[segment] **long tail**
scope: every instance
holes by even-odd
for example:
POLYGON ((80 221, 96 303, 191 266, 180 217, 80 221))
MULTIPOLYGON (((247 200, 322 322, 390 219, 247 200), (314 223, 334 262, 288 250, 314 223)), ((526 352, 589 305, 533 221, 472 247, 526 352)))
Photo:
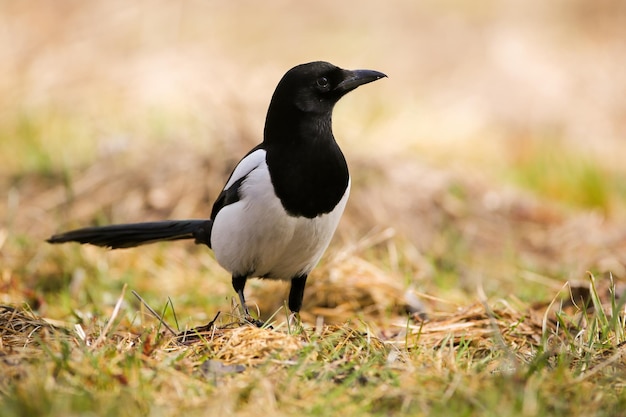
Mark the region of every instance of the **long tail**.
POLYGON ((52 236, 47 241, 54 244, 69 242, 78 242, 82 244, 88 243, 93 245, 115 249, 120 248, 128 248, 163 241, 187 239, 195 239, 195 243, 206 244, 210 247, 210 235, 212 224, 212 220, 173 220, 165 221, 113 225, 100 227, 90 227, 78 229, 52 236))

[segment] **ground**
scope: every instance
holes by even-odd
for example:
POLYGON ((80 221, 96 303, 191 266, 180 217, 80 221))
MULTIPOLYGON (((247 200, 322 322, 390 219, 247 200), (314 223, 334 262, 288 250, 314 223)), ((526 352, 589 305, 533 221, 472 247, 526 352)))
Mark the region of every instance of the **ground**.
POLYGON ((618 1, 408 2, 365 4, 353 2, 278 3, 261 6, 253 2, 150 1, 129 5, 119 0, 84 3, 62 0, 50 5, 0 1, 0 109, 0 288, 0 408, 6 416, 39 415, 404 415, 457 416, 621 415, 626 404, 624 344, 624 285, 626 261, 625 73, 626 8, 618 1), (117 251, 74 245, 51 246, 44 240, 53 233, 85 225, 181 218, 205 218, 235 162, 260 140, 270 94, 283 73, 295 64, 322 58, 346 68, 368 68, 385 72, 390 78, 361 88, 342 100, 334 114, 334 131, 349 163, 353 181, 351 199, 331 246, 309 280, 300 321, 290 320, 284 305, 287 285, 251 279, 246 291, 252 310, 269 325, 261 328, 241 323, 229 275, 218 266, 209 249, 181 242, 117 251))

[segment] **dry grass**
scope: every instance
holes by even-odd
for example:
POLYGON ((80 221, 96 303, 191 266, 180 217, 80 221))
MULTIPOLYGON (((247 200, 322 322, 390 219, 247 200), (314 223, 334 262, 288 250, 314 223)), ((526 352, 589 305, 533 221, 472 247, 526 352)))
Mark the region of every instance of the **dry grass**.
MULTIPOLYGON (((391 326, 374 334, 367 323, 330 325, 260 328, 220 319, 207 328, 187 331, 185 335, 173 336, 158 330, 159 326, 132 326, 114 312, 104 327, 96 322, 73 326, 54 324, 23 309, 3 306, 0 315, 3 383, 0 388, 6 395, 7 415, 89 410, 98 403, 102 413, 124 415, 170 413, 175 410, 201 415, 207 407, 225 413, 253 415, 260 410, 287 415, 297 412, 334 415, 338 412, 413 413, 427 409, 438 416, 464 409, 472 413, 522 411, 522 416, 546 411, 597 408, 611 416, 620 401, 619 390, 589 401, 579 398, 566 406, 550 397, 559 383, 586 385, 590 381, 619 381, 624 364, 624 306, 610 306, 614 298, 599 297, 593 280, 586 300, 575 300, 580 303, 604 305, 608 313, 604 320, 591 309, 584 313, 586 321, 567 314, 571 294, 556 301, 557 310, 545 304, 530 307, 514 299, 488 304, 479 303, 425 320, 419 319, 391 326), (40 401, 24 402, 34 389, 40 390, 40 401), (518 405, 494 404, 494 394, 518 405), (524 393, 506 392, 520 382, 524 393), (429 390, 440 391, 440 398, 428 397, 429 390), (106 404, 112 393, 118 402, 106 404), (421 384, 417 392, 411 381, 421 384), (483 393, 481 389, 500 390, 483 393)), ((574 396, 582 393, 569 389, 574 396)))
POLYGON ((626 170, 623 163, 626 116, 624 112, 626 15, 623 3, 574 1, 477 3, 468 1, 371 3, 333 2, 262 5, 247 0, 227 3, 154 1, 131 4, 115 0, 84 4, 65 0, 53 3, 0 2, 0 73, 0 215, 0 407, 3 415, 415 415, 620 415, 624 407, 624 280, 626 276, 626 170), (233 307, 230 280, 206 249, 181 243, 118 251, 70 245, 51 248, 41 242, 54 231, 89 224, 204 216, 238 157, 259 141, 267 102, 278 78, 290 65, 322 58, 346 67, 367 67, 387 72, 391 78, 346 98, 335 112, 335 131, 352 169, 353 193, 335 241, 307 284, 301 326, 287 321, 284 284, 250 280, 248 297, 274 329, 240 325, 233 307), (221 312, 213 327, 176 338, 131 295, 135 289, 177 333, 208 322, 221 312))

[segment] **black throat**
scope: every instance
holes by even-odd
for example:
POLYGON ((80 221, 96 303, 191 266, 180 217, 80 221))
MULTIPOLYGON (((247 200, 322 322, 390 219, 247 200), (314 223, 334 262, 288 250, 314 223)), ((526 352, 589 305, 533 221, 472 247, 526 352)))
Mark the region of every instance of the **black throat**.
POLYGON ((266 122, 263 146, 267 152, 266 159, 274 189, 284 208, 290 215, 312 218, 332 211, 344 196, 349 182, 349 174, 346 161, 332 134, 331 123, 332 108, 327 112, 320 114, 306 113, 292 107, 278 112, 269 111, 266 122), (271 116, 280 113, 279 121, 271 116))

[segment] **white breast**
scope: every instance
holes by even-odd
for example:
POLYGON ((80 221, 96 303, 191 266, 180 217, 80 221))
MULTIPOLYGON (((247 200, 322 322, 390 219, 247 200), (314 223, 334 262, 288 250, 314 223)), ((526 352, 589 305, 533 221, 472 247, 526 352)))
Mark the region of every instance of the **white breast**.
POLYGON ((211 243, 217 260, 221 266, 236 275, 289 280, 302 274, 308 274, 318 262, 330 242, 346 204, 350 188, 349 182, 344 196, 332 212, 311 219, 291 216, 286 213, 279 200, 274 193, 265 159, 265 150, 259 149, 246 157, 235 170, 228 184, 227 188, 239 178, 248 174, 240 189, 240 200, 221 209, 215 217, 211 234, 211 243))

